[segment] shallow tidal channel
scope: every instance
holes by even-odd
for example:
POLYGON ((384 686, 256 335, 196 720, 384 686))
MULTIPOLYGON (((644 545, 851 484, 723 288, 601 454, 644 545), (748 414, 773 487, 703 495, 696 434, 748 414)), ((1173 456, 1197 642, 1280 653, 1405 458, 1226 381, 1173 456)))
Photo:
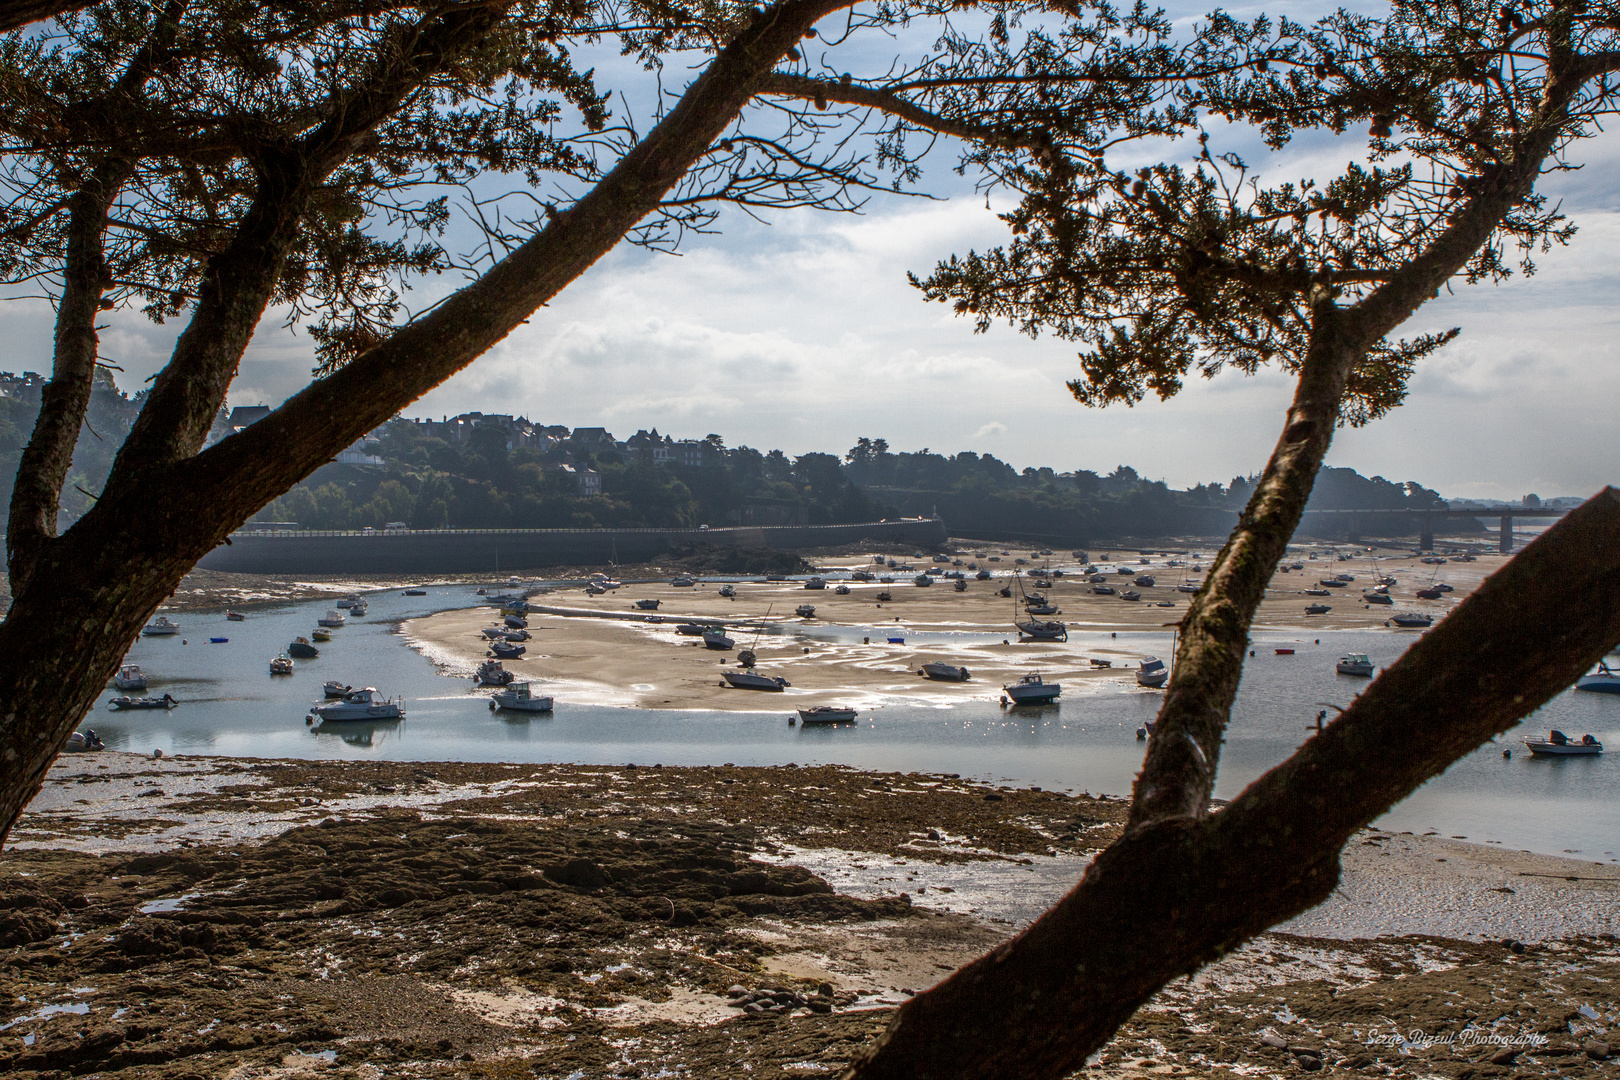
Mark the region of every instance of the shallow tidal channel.
MULTIPOLYGON (((712 765, 844 764, 864 769, 953 773, 994 783, 1127 795, 1144 751, 1135 731, 1156 713, 1161 695, 1136 687, 1129 674, 1067 686, 1058 704, 1007 710, 992 699, 942 706, 901 699, 862 712, 857 723, 822 727, 789 726, 791 709, 811 702, 760 695, 759 712, 645 709, 570 703, 560 690, 553 715, 494 714, 468 673, 423 654, 399 630, 403 621, 481 601, 469 586, 444 586, 417 598, 390 591, 368 592, 369 614, 335 631, 317 659, 298 662, 293 676, 270 677, 267 663, 297 635, 307 636, 330 603, 321 600, 253 610, 245 622, 227 622, 223 612, 181 614, 181 635, 138 640, 127 658, 147 671, 152 695, 168 692, 182 703, 171 711, 117 712, 105 704, 119 692, 109 689, 87 721, 113 750, 247 757, 712 765), (327 679, 378 689, 408 702, 405 721, 311 729, 304 720, 327 679)), ((1565 692, 1500 743, 1485 745, 1391 811, 1379 828, 1440 835, 1611 864, 1620 852, 1620 696, 1565 692), (1533 760, 1518 740, 1522 733, 1551 727, 1577 736, 1590 732, 1612 749, 1600 757, 1533 760)), ((1218 796, 1228 798, 1307 739, 1318 711, 1348 704, 1367 682, 1334 673, 1336 657, 1363 651, 1380 667, 1391 663, 1417 638, 1412 632, 1314 630, 1257 632, 1225 747, 1218 796)), ((1101 641, 1163 656, 1171 647, 1166 633, 1071 638, 1070 647, 1080 653, 1101 641)))

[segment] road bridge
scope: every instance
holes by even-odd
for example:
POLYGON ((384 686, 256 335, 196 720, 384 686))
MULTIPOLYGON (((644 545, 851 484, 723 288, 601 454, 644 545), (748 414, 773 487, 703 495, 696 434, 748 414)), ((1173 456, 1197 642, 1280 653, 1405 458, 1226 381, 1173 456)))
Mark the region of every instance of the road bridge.
POLYGON ((1360 527, 1362 518, 1395 515, 1409 515, 1421 518, 1419 548, 1427 550, 1434 547, 1434 521, 1448 517, 1497 518, 1499 525, 1498 550, 1503 553, 1511 553, 1513 549, 1512 521, 1515 517, 1548 520, 1561 519, 1569 510, 1542 508, 1462 508, 1399 509, 1383 508, 1305 510, 1306 515, 1349 517, 1350 540, 1360 540, 1360 527))

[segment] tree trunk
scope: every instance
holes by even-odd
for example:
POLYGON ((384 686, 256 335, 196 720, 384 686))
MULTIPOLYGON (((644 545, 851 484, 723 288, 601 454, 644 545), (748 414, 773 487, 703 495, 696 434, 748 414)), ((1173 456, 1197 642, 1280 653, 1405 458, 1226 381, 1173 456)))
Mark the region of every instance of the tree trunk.
POLYGON ((1526 548, 1372 683, 1347 711, 1285 762, 1258 779, 1221 813, 1138 824, 1098 857, 1076 888, 1025 932, 904 1005, 880 1040, 844 1075, 847 1080, 1000 1080, 1005 1077, 1056 1080, 1077 1068, 1163 985, 1212 961, 1256 934, 1321 902, 1338 883, 1340 850, 1349 837, 1429 779, 1566 688, 1620 640, 1620 493, 1608 488, 1526 548))

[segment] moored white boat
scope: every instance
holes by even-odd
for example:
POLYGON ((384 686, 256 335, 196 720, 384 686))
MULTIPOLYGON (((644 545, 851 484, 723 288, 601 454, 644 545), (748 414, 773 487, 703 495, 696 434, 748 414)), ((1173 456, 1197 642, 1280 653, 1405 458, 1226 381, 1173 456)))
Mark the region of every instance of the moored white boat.
POLYGON ((352 690, 352 686, 329 680, 323 683, 323 692, 326 699, 337 699, 341 698, 352 690))
POLYGON ((139 665, 127 664, 122 666, 112 681, 119 690, 132 691, 146 690, 147 686, 147 679, 139 665))
POLYGON ((966 681, 971 677, 969 671, 964 667, 937 662, 930 662, 923 665, 919 668, 918 673, 933 680, 958 682, 966 681))
POLYGON ((721 674, 726 682, 735 688, 775 692, 779 692, 790 685, 784 678, 760 675, 751 671, 738 672, 726 671, 721 674))
POLYGON ((553 700, 551 696, 533 694, 530 682, 516 682, 492 695, 490 708, 522 712, 553 712, 553 700))
POLYGON ((374 687, 366 687, 361 689, 352 689, 337 701, 330 704, 319 704, 312 707, 310 717, 323 723, 330 722, 403 719, 407 713, 403 698, 388 699, 381 696, 374 687))
POLYGON ((1349 654, 1338 659, 1336 666, 1336 673, 1357 676, 1371 676, 1374 672, 1374 665, 1366 654, 1349 654))
POLYGON ((1603 746, 1592 734, 1586 734, 1580 741, 1572 741, 1559 730, 1551 730, 1545 740, 1526 738, 1522 741, 1534 756, 1564 756, 1595 755, 1603 753, 1603 746))
POLYGON ((1004 692, 1014 705, 1027 704, 1045 704, 1053 701, 1061 694, 1061 684, 1044 682, 1039 672, 1021 677, 1017 682, 1003 686, 1004 692))
POLYGON ((1169 669, 1162 660, 1152 656, 1142 658, 1135 674, 1135 679, 1139 685, 1150 688, 1162 688, 1167 681, 1170 673, 1169 669))
POLYGON ((735 641, 724 632, 724 628, 717 627, 704 630, 701 635, 705 647, 714 650, 729 650, 735 645, 735 641))
POLYGON ((335 609, 331 609, 322 617, 317 620, 318 624, 322 626, 336 628, 341 627, 345 625, 346 619, 342 611, 335 609))
POLYGON ((292 658, 282 653, 269 662, 269 674, 274 675, 291 675, 294 671, 294 662, 292 658))
POLYGON ((798 717, 805 724, 848 722, 855 720, 857 712, 855 708, 831 706, 824 705, 810 708, 797 710, 798 717))
POLYGON ((1431 626, 1433 622, 1433 617, 1427 614, 1415 613, 1401 613, 1391 617, 1390 622, 1398 627, 1407 628, 1426 628, 1431 626))
POLYGON ((142 632, 143 636, 169 636, 178 634, 180 628, 177 623, 172 622, 165 616, 160 615, 144 627, 142 632))
POLYGON ((122 696, 111 699, 110 704, 115 708, 121 710, 162 709, 166 710, 175 707, 178 703, 173 697, 166 693, 160 697, 156 698, 149 697, 137 698, 122 696))

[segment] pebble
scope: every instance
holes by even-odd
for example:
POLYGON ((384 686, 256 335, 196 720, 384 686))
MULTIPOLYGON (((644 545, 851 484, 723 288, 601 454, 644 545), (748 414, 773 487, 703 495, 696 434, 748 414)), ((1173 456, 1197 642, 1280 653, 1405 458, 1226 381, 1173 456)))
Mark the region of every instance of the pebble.
POLYGON ((1586 1043, 1583 1048, 1587 1056, 1595 1061, 1602 1061, 1609 1057, 1611 1049, 1608 1043, 1597 1040, 1591 1040, 1586 1043))
POLYGON ((1509 1047, 1499 1051, 1490 1058, 1490 1063, 1494 1065, 1505 1066, 1512 1065, 1521 1052, 1521 1049, 1509 1047))
POLYGON ((1300 1067, 1305 1071, 1317 1071, 1323 1069, 1323 1063, 1321 1059, 1312 1054, 1302 1053, 1296 1053, 1296 1060, 1300 1067))
POLYGON ((1279 1049, 1288 1049, 1288 1044, 1286 1039, 1272 1031, 1268 1030, 1260 1034, 1260 1041, 1265 1045, 1279 1049))

